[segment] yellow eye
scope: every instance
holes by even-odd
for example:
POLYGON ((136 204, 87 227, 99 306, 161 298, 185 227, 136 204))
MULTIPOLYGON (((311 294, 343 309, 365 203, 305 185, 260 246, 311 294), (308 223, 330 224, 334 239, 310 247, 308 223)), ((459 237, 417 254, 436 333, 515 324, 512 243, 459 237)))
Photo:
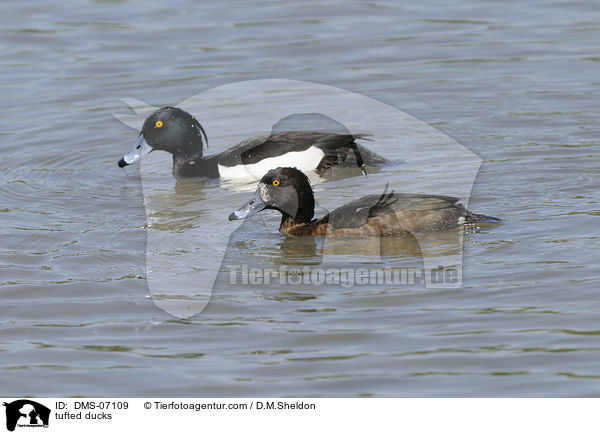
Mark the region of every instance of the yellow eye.
POLYGON ((273 180, 272 183, 275 187, 276 186, 280 185, 280 181, 276 179, 277 180, 273 180))
POLYGON ((157 121, 155 124, 155 125, 157 128, 161 128, 163 126, 163 122, 161 121, 157 121))

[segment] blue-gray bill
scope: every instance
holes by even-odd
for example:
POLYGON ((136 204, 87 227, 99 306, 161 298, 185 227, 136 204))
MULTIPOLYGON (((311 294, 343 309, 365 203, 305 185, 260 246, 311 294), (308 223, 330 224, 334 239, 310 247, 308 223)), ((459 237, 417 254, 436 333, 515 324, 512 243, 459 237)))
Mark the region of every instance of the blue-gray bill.
POLYGON ((258 191, 257 191, 252 199, 244 205, 233 212, 228 217, 229 221, 244 219, 249 217, 259 212, 268 206, 261 200, 258 191))
POLYGON ((122 168, 126 166, 134 163, 141 159, 145 155, 152 151, 152 147, 147 143, 142 132, 138 138, 132 149, 129 153, 125 154, 123 158, 118 161, 118 166, 122 168))

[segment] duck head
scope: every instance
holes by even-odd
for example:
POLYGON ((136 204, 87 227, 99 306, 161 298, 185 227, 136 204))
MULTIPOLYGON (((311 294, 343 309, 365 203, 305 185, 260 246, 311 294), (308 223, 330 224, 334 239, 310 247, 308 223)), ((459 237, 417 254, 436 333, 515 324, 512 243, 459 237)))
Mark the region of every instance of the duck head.
POLYGON ((173 107, 164 107, 154 112, 145 120, 136 142, 131 151, 118 161, 118 167, 124 167, 134 163, 153 150, 162 150, 171 153, 174 158, 190 159, 202 157, 204 141, 208 142, 205 131, 200 124, 192 115, 181 109, 173 107))
POLYGON ((305 174, 294 168, 278 168, 269 171, 261 179, 254 194, 253 198, 244 205, 229 215, 229 221, 247 218, 265 209, 271 209, 279 211, 283 216, 282 223, 289 220, 295 223, 309 223, 314 215, 314 195, 308 179, 305 174))

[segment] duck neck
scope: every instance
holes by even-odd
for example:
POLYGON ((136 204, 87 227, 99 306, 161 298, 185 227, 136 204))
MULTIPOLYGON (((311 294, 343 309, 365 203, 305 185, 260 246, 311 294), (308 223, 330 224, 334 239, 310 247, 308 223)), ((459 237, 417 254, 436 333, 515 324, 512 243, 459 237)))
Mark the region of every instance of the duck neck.
POLYGON ((172 154, 174 163, 177 164, 182 165, 188 162, 203 158, 202 157, 203 152, 202 147, 202 142, 192 141, 188 142, 185 142, 176 148, 169 151, 172 154))
POLYGON ((285 216, 282 218, 282 222, 279 229, 280 232, 288 235, 297 236, 323 235, 317 232, 319 232, 318 228, 315 228, 315 223, 310 221, 304 222, 299 222, 289 216, 285 216))
POLYGON ((312 219, 314 215, 314 197, 311 190, 308 192, 298 192, 298 205, 294 216, 287 212, 280 210, 282 214, 282 217, 279 231, 286 233, 290 229, 294 227, 310 225, 312 219))
POLYGON ((173 155, 173 174, 177 177, 196 176, 215 177, 219 176, 217 165, 214 157, 210 157, 204 158, 202 155, 202 151, 197 151, 193 153, 173 155))

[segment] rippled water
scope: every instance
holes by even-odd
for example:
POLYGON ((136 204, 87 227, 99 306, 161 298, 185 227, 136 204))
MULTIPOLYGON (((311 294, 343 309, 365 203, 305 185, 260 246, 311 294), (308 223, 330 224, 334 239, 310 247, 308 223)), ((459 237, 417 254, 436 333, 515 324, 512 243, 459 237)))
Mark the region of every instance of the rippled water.
MULTIPOLYGON (((35 0, 4 5, 0 19, 2 48, 0 198, 0 379, 4 395, 199 396, 600 396, 600 365, 598 217, 598 154, 600 13, 593 2, 529 2, 516 8, 493 2, 384 3, 198 3, 46 2, 35 0), (131 113, 121 99, 132 98, 157 106, 174 105, 202 91, 238 81, 275 78, 301 80, 338 87, 373 98, 416 116, 466 146, 483 160, 468 203, 471 209, 504 218, 503 225, 465 237, 462 289, 363 286, 290 289, 279 287, 222 287, 202 314, 183 320, 168 315, 150 299, 146 271, 147 229, 139 165, 124 175, 115 162, 132 145, 137 133, 114 118, 112 113, 131 113)), ((164 201, 184 207, 173 218, 174 227, 199 226, 214 202, 193 195, 224 196, 219 206, 239 206, 249 193, 233 191, 215 181, 176 185, 165 177, 164 201)), ((290 245, 269 226, 249 229, 251 237, 269 248, 239 247, 238 253, 291 254, 291 261, 313 254, 313 245, 290 245)), ((320 206, 341 205, 362 177, 317 185, 320 206)), ((251 127, 236 117, 222 120, 213 135, 225 140, 251 127)), ((383 153, 380 142, 369 146, 383 153)))

